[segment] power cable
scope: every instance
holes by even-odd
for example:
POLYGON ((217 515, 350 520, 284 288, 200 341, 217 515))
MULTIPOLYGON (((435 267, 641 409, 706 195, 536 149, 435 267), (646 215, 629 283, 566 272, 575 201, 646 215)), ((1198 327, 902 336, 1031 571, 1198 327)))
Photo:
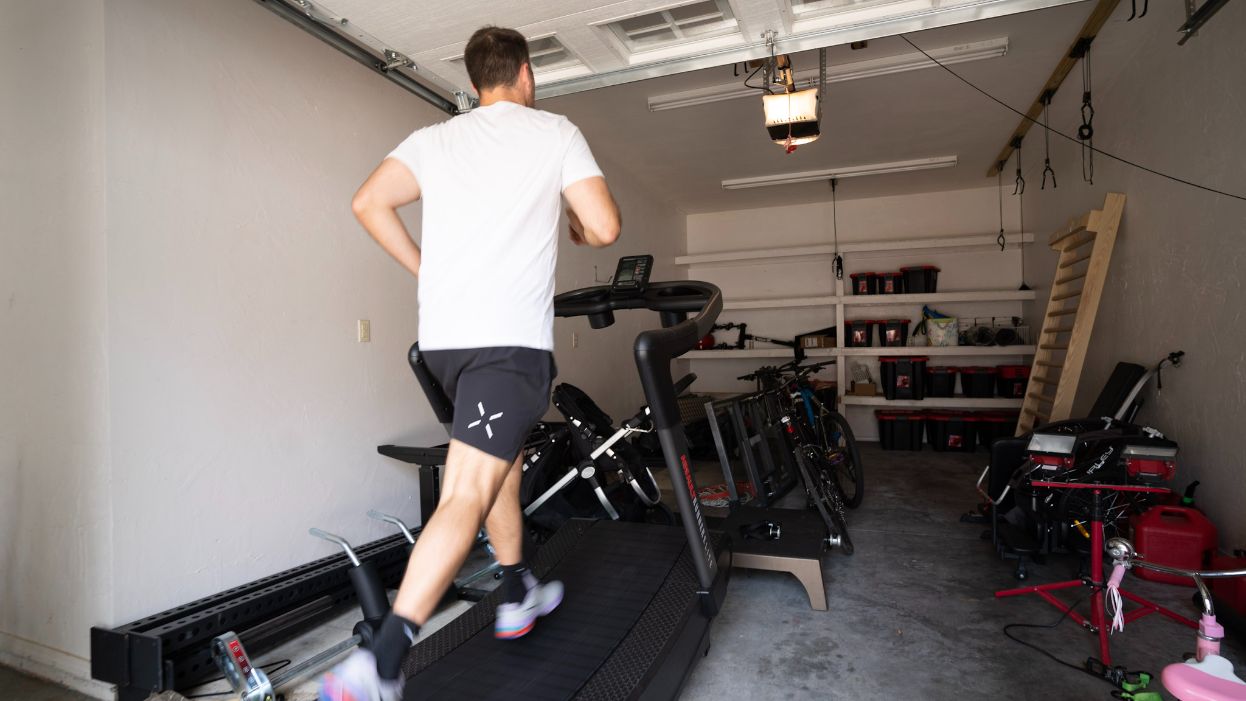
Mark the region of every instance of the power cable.
MULTIPOLYGON (((1239 195, 1196 183, 1179 177, 1162 172, 1093 146, 1087 143, 1086 148, 1092 152, 1163 178, 1208 192, 1243 201, 1246 201, 1246 195, 1239 195)), ((1042 126, 1037 120, 1009 105, 968 80, 935 58, 912 42, 906 35, 900 34, 901 38, 931 61, 979 93, 1035 125, 1042 126)), ((1084 143, 1076 138, 1054 129, 1047 128, 1050 132, 1073 143, 1084 143)))

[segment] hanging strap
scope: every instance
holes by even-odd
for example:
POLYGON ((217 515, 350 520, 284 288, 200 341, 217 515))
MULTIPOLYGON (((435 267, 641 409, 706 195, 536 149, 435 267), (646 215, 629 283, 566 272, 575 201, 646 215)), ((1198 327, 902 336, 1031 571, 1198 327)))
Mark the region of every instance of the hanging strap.
POLYGON ((833 271, 836 279, 843 280, 843 260, 839 251, 837 231, 837 203, 836 199, 837 179, 833 178, 830 181, 832 197, 832 214, 834 245, 833 271))

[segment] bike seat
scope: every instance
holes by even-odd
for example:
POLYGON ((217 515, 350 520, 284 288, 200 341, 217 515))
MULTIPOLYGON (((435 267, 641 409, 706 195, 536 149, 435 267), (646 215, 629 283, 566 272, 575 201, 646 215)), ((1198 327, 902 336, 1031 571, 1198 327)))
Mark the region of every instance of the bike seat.
POLYGON ((1208 655, 1202 662, 1192 661, 1168 665, 1162 672, 1162 682, 1165 689, 1182 701, 1223 701, 1231 699, 1246 699, 1246 683, 1234 674, 1232 663, 1225 658, 1218 655, 1208 655))

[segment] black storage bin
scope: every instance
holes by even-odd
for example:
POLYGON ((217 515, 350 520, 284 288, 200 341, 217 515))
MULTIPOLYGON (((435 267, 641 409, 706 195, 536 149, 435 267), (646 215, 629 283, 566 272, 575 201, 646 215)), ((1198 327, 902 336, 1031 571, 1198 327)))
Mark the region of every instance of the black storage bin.
POLYGON ((872 295, 878 293, 878 274, 871 272, 859 272, 850 275, 852 291, 854 295, 872 295))
POLYGON ((921 266, 905 267, 901 269, 904 279, 905 291, 910 294, 927 293, 936 293, 938 274, 940 270, 937 266, 921 266))
POLYGON ((978 417, 977 429, 979 443, 990 450, 992 444, 997 440, 1004 438, 1010 438, 1014 436, 1019 420, 1019 413, 1006 411, 992 411, 988 412, 979 412, 978 417))
POLYGON ((880 359, 880 371, 885 398, 889 400, 902 399, 923 400, 924 396, 925 369, 928 361, 928 357, 884 357, 880 359))
POLYGON ((908 319, 894 319, 890 320, 879 321, 879 338, 881 346, 890 347, 902 347, 907 346, 909 327, 911 321, 908 319))
POLYGON ((845 320, 846 332, 842 341, 843 347, 871 347, 874 333, 875 320, 845 320))
POLYGON ((965 396, 975 398, 991 398, 995 396, 997 369, 993 367, 960 367, 961 385, 965 396))
POLYGON ((880 410, 875 412, 879 427, 880 444, 883 450, 897 450, 918 451, 922 450, 925 413, 918 411, 900 411, 880 410))
POLYGON ((906 292, 904 283, 905 281, 903 273, 897 272, 886 272, 877 274, 877 294, 902 294, 906 292))
POLYGON ((939 452, 973 452, 977 445, 976 429, 977 425, 977 416, 967 412, 944 411, 927 413, 926 418, 927 437, 932 449, 939 452))
POLYGON ((1024 398, 1031 370, 1030 366, 1014 365, 999 365, 997 369, 997 392, 1000 397, 1024 398))
POLYGON ((952 366, 940 366, 938 367, 928 367, 926 373, 926 380, 925 393, 927 397, 936 397, 945 398, 954 396, 955 392, 957 375, 959 368, 952 366))

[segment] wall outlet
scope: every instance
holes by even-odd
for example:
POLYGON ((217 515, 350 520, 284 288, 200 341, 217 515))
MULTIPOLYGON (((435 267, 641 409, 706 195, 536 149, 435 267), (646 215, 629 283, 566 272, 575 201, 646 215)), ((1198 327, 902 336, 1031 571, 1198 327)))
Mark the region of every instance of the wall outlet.
POLYGON ((579 337, 578 333, 573 332, 571 335, 571 344, 573 348, 578 348, 579 344, 579 337))
POLYGON ((357 320, 357 340, 361 343, 371 342, 370 320, 364 319, 357 320))

